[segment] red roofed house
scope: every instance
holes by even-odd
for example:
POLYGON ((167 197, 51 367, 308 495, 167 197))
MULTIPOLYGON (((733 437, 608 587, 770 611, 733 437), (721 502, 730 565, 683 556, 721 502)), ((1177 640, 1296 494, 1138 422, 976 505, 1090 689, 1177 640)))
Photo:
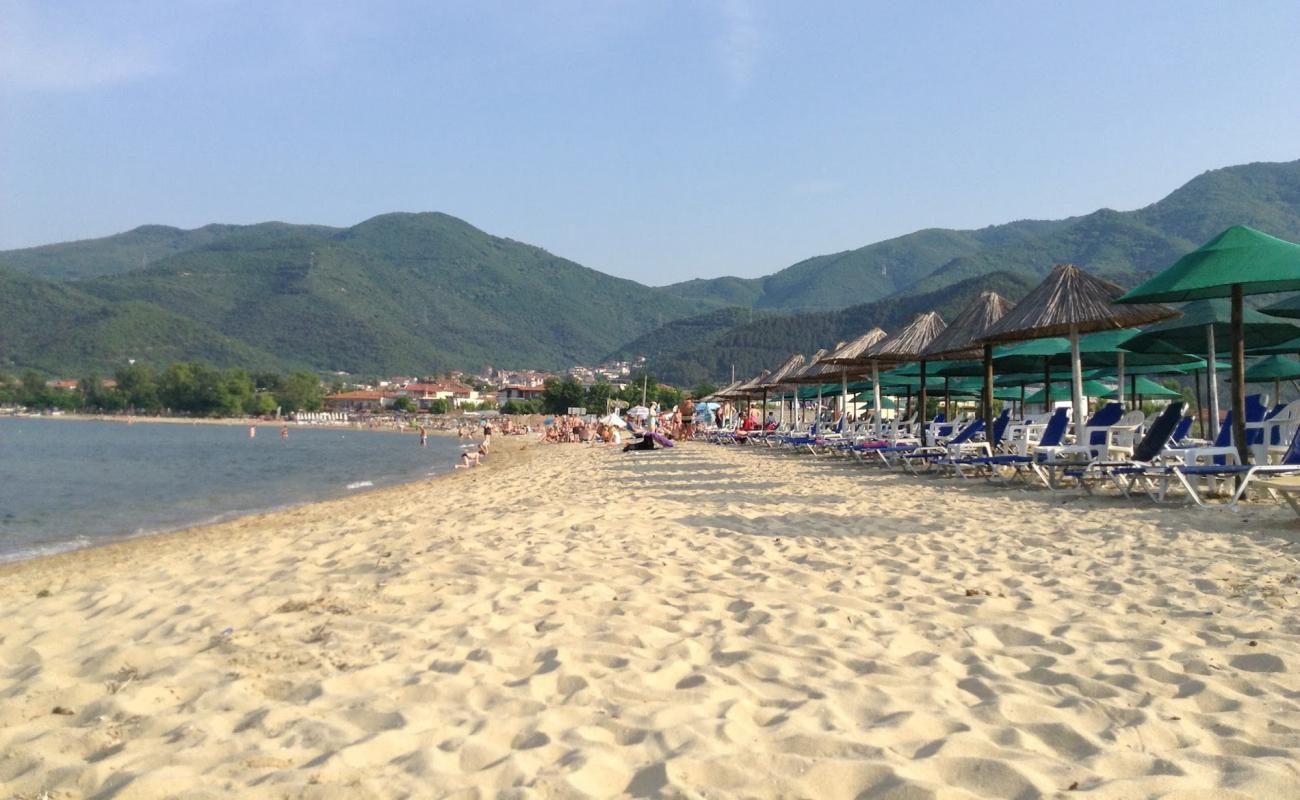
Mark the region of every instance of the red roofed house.
POLYGON ((371 390, 354 390, 325 396, 324 401, 326 410, 346 412, 375 411, 391 407, 397 397, 396 393, 371 390))

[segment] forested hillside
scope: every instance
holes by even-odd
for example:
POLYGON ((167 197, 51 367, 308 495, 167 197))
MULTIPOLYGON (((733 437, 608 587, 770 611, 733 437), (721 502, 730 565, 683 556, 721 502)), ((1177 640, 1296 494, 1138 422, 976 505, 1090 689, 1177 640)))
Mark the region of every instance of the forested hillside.
POLYGON ((888 328, 917 309, 953 309, 976 288, 1001 284, 1013 295, 1061 262, 1072 262, 1123 285, 1133 285, 1233 224, 1247 224, 1291 241, 1300 240, 1300 161, 1235 166, 1204 173, 1151 206, 1127 212, 1105 209, 1059 221, 1024 220, 970 231, 928 229, 849 251, 809 258, 766 277, 695 280, 656 289, 600 273, 531 245, 493 236, 444 213, 389 213, 347 228, 272 222, 246 226, 210 225, 191 231, 151 225, 101 239, 0 252, 0 368, 33 367, 53 374, 111 369, 127 357, 156 363, 197 358, 220 366, 337 371, 370 374, 494 366, 558 369, 611 356, 648 355, 663 376, 689 383, 772 364, 797 349, 813 350, 875 323, 888 328))

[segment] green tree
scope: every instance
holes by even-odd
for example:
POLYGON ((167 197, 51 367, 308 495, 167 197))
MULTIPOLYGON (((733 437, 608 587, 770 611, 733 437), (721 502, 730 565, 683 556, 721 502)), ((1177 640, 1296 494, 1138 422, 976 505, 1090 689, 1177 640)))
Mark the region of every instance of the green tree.
POLYGON ((122 396, 127 408, 143 411, 154 411, 160 408, 157 383, 153 372, 149 367, 136 364, 118 369, 115 374, 118 391, 122 396))
POLYGON ((277 393, 281 390, 283 378, 279 373, 268 371, 260 371, 252 373, 252 379, 255 386, 258 391, 268 391, 273 393, 277 393))
POLYGON ((319 411, 323 408, 323 394, 319 378, 310 372, 298 371, 279 381, 278 388, 275 392, 279 404, 284 412, 306 411, 310 412, 319 411))
POLYGON ((419 409, 409 396, 398 396, 393 405, 394 410, 406 413, 411 413, 419 409))
POLYGON ((256 393, 251 402, 251 406, 245 407, 245 412, 255 416, 270 416, 274 414, 279 404, 278 404, 275 396, 269 392, 264 391, 260 391, 256 393))
POLYGON ((438 398, 430 401, 429 408, 430 413, 435 414, 449 414, 452 408, 450 400, 443 398, 438 398))
POLYGON ((544 410, 550 413, 564 414, 569 408, 583 406, 585 399, 585 393, 581 384, 572 375, 562 379, 556 378, 548 379, 544 384, 544 389, 541 399, 544 410))
POLYGON ((717 391, 718 387, 714 384, 706 381, 695 386, 691 391, 692 398, 699 399, 709 396, 717 391))
POLYGON ((243 369, 233 368, 225 371, 221 378, 221 399, 214 411, 224 416, 238 416, 254 413, 258 406, 256 389, 252 377, 243 369))
POLYGON ((542 413, 542 403, 538 400, 535 399, 531 400, 512 400, 507 402, 501 409, 503 414, 514 415, 537 414, 542 413))
POLYGON ((195 365, 187 362, 177 362, 170 365, 159 375, 156 388, 158 401, 163 408, 182 413, 195 412, 200 405, 198 393, 198 384, 194 369, 195 365))
POLYGON ((607 406, 607 402, 613 395, 613 386, 606 382, 598 382, 587 388, 585 394, 585 400, 584 404, 591 413, 603 413, 607 406))

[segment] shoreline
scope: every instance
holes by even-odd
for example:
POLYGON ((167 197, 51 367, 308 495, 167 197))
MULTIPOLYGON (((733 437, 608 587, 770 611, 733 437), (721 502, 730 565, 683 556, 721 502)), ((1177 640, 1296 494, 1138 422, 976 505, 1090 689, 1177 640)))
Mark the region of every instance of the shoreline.
MULTIPOLYGON (((512 440, 528 437, 494 437, 491 456, 479 466, 468 470, 450 468, 436 475, 423 475, 413 479, 379 487, 363 487, 332 498, 299 502, 264 510, 247 512, 233 511, 229 518, 193 524, 173 529, 146 531, 56 552, 38 554, 7 561, 0 561, 0 580, 20 580, 23 570, 47 561, 54 562, 50 567, 57 569, 85 556, 122 547, 121 553, 107 553, 104 558, 117 558, 122 554, 135 555, 129 551, 155 545, 176 548, 178 542, 219 535, 219 531, 232 528, 242 529, 257 521, 271 526, 288 521, 293 515, 315 509, 322 512, 333 509, 316 507, 330 507, 364 499, 381 498, 390 493, 395 497, 414 488, 455 478, 463 473, 491 472, 519 459, 533 442, 512 440)), ((454 432, 438 431, 445 435, 454 432)))
MULTIPOLYGON (((404 433, 416 433, 417 427, 409 425, 400 429, 392 425, 373 426, 357 422, 274 420, 224 418, 196 418, 175 416, 109 415, 97 415, 74 413, 46 414, 0 415, 0 421, 7 418, 33 420, 101 422, 119 424, 127 424, 212 425, 238 427, 278 428, 285 426, 310 429, 321 428, 367 431, 380 431, 404 433)), ((444 428, 430 428, 427 433, 441 435, 454 434, 455 430, 444 428)))

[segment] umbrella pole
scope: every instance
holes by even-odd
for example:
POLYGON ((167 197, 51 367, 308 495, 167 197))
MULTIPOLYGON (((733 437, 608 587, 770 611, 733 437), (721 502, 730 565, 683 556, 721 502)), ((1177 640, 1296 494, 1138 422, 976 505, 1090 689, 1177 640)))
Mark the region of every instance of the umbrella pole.
POLYGON ((1044 383, 1044 411, 1049 413, 1052 409, 1051 376, 1051 370, 1050 363, 1045 362, 1044 383))
POLYGON ((1201 370, 1193 370, 1197 410, 1197 420, 1200 424, 1200 432, 1203 439, 1207 430, 1204 410, 1203 396, 1201 386, 1201 370))
MULTIPOLYGON (((1117 394, 1117 401, 1123 406, 1125 402, 1124 380, 1125 376, 1125 356, 1123 350, 1117 350, 1117 375, 1118 379, 1117 394)), ((1130 394, 1136 394, 1135 391, 1130 394)))
POLYGON ((1233 435, 1241 464, 1249 463, 1246 435, 1244 360, 1243 292, 1241 284, 1232 284, 1232 301, 1231 330, 1232 362, 1231 369, 1231 404, 1233 411, 1233 435))
POLYGON ((876 361, 871 361, 872 371, 873 389, 875 408, 875 434, 878 439, 883 431, 883 417, 882 398, 878 375, 878 365, 876 361))
POLYGON ((1130 376, 1131 389, 1130 395, 1137 398, 1137 404, 1133 407, 1136 409, 1140 409, 1142 401, 1141 397, 1137 395, 1136 384, 1137 376, 1135 375, 1130 376))
POLYGON ((1082 372, 1079 339, 1079 333, 1076 325, 1071 325, 1069 332, 1071 355, 1072 385, 1072 398, 1075 421, 1076 444, 1087 444, 1083 441, 1084 431, 1084 405, 1082 381, 1082 372))
POLYGON ((841 426, 843 430, 847 424, 848 406, 847 375, 846 367, 841 366, 841 402, 840 407, 841 415, 844 425, 841 426))
POLYGON ((1208 351, 1207 370, 1207 393, 1209 400, 1210 422, 1210 438, 1217 439, 1220 415, 1217 380, 1215 337, 1213 324, 1207 326, 1207 347, 1208 351))
POLYGON ((927 401, 928 395, 926 383, 927 362, 924 360, 920 360, 920 385, 918 402, 919 408, 918 420, 921 427, 920 440, 922 446, 927 446, 928 420, 928 408, 927 401))
POLYGON ((1274 393, 1273 402, 1275 405, 1281 403, 1280 396, 1280 379, 1275 377, 1274 386, 1274 393))
POLYGON ((949 381, 949 376, 944 376, 944 413, 945 421, 951 422, 950 396, 949 381))
POLYGON ((1019 419, 1024 420, 1027 416, 1025 409, 1025 389, 1026 385, 1023 379, 1020 383, 1020 394, 1019 415, 1019 419))
POLYGON ((992 344, 984 344, 983 349, 983 384, 981 396, 981 414, 984 421, 985 433, 991 443, 992 420, 993 374, 992 344))

